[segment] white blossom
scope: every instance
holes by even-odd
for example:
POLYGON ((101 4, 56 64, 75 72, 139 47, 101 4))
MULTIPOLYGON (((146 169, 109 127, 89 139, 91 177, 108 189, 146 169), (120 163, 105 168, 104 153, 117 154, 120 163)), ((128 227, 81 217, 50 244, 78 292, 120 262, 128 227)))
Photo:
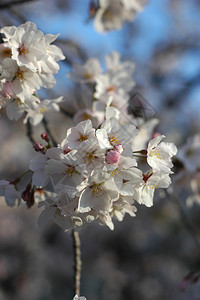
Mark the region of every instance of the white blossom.
POLYGON ((95 58, 91 58, 87 60, 85 64, 74 64, 73 67, 73 72, 70 72, 67 74, 70 79, 74 81, 83 82, 94 82, 97 76, 101 74, 102 70, 99 61, 95 58))
POLYGON ((109 174, 99 170, 100 169, 96 169, 94 172, 90 177, 87 183, 87 187, 82 191, 79 200, 79 205, 78 210, 81 212, 88 212, 92 209, 96 211, 110 211, 112 206, 112 202, 117 199, 119 195, 112 180, 108 180, 110 176, 109 174))
POLYGON ((64 97, 60 97, 53 99, 46 99, 41 101, 36 97, 32 95, 26 102, 26 106, 25 108, 26 112, 27 112, 25 120, 24 118, 24 123, 26 123, 29 118, 31 124, 34 125, 34 126, 39 124, 47 113, 50 112, 56 112, 60 111, 60 109, 58 103, 62 102, 63 98, 64 97), (35 102, 34 100, 35 98, 35 102))
POLYGON ((100 32, 110 31, 115 29, 118 30, 122 28, 124 21, 131 21, 135 16, 137 11, 141 11, 146 3, 148 1, 138 0, 129 0, 131 1, 125 0, 100 0, 99 3, 99 8, 95 16, 94 25, 96 30, 100 32))
POLYGON ((96 140, 95 134, 95 130, 92 126, 91 120, 81 121, 76 127, 69 128, 67 132, 67 136, 68 144, 69 148, 74 149, 81 147, 83 147, 84 144, 87 144, 87 141, 92 140, 96 140))
POLYGON ((113 146, 121 144, 124 149, 125 149, 127 144, 129 144, 134 137, 138 134, 138 131, 135 126, 131 124, 129 125, 120 125, 118 120, 115 118, 110 118, 103 123, 100 129, 97 130, 96 135, 99 142, 101 148, 104 149, 111 149, 114 147, 113 146))
POLYGON ((166 188, 170 186, 171 180, 168 173, 159 172, 153 173, 152 174, 151 171, 147 175, 143 175, 143 180, 139 183, 134 185, 134 198, 139 204, 143 204, 148 207, 149 207, 153 206, 153 200, 155 189, 160 188, 166 188))
POLYGON ((165 142, 160 143, 160 141, 166 136, 162 135, 160 135, 148 142, 147 155, 147 161, 154 171, 155 172, 162 171, 167 172, 171 172, 170 170, 173 166, 171 159, 172 156, 176 155, 177 151, 177 150, 176 146, 172 143, 163 143, 165 142))

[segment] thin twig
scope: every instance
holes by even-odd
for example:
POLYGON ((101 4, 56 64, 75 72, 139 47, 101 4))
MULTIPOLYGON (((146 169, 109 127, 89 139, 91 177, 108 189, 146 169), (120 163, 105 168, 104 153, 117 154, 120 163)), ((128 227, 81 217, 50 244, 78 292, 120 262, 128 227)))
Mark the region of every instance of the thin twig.
POLYGON ((1 3, 0 5, 0 9, 5 9, 14 5, 17 5, 22 4, 27 2, 31 2, 38 1, 40 0, 15 0, 17 1, 13 1, 6 3, 1 3))
POLYGON ((77 231, 73 230, 72 231, 73 246, 74 254, 74 294, 80 296, 80 288, 81 270, 82 263, 81 260, 81 246, 79 234, 77 231))
POLYGON ((52 143, 54 147, 57 147, 57 143, 58 144, 52 134, 49 128, 47 120, 44 118, 43 118, 42 122, 46 131, 46 132, 51 140, 52 143))
POLYGON ((33 132, 31 123, 30 122, 28 118, 26 125, 27 132, 26 130, 27 134, 27 135, 29 139, 33 146, 36 142, 36 141, 33 136, 33 132))
MULTIPOLYGON (((61 44, 63 49, 64 46, 70 46, 74 48, 77 52, 79 56, 82 61, 86 61, 87 60, 87 56, 85 52, 75 41, 68 39, 64 39, 58 38, 55 42, 55 44, 59 45, 60 44, 61 44)), ((68 61, 71 62, 71 60, 68 61)))

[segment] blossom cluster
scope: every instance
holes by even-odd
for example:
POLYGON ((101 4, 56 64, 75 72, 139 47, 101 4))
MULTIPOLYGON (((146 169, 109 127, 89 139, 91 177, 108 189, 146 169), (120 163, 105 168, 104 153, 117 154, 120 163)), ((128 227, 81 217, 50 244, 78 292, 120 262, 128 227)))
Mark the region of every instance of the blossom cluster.
POLYGON ((128 61, 122 62, 119 53, 114 51, 105 57, 106 69, 103 73, 99 60, 95 58, 91 58, 87 60, 85 64, 79 64, 77 63, 73 65, 73 70, 67 74, 70 79, 76 82, 83 84, 88 84, 93 85, 92 89, 94 90, 92 97, 94 100, 91 104, 88 100, 87 103, 88 107, 81 109, 75 114, 74 118, 75 122, 79 122, 85 119, 91 119, 94 127, 98 127, 102 123, 105 118, 105 112, 108 102, 113 106, 119 109, 119 110, 124 113, 120 114, 121 121, 127 120, 127 114, 129 95, 131 91, 134 87, 135 83, 132 77, 135 66, 134 62, 128 61))
POLYGON ((56 81, 53 74, 58 72, 59 68, 57 61, 65 58, 60 48, 51 44, 59 35, 45 34, 38 30, 35 24, 31 22, 27 22, 18 27, 14 26, 5 27, 0 30, 0 33, 3 34, 3 42, 0 46, 0 108, 5 106, 7 114, 9 119, 14 120, 18 120, 25 111, 27 115, 25 122, 29 117, 32 124, 35 125, 41 121, 45 112, 52 111, 58 111, 59 109, 58 103, 62 101, 62 96, 56 99, 41 101, 36 93, 41 87, 47 88, 51 88, 55 85, 56 81))
MULTIPOLYGON (((176 154, 177 150, 175 144, 162 142, 164 135, 157 134, 152 136, 153 130, 158 121, 154 118, 147 122, 141 118, 136 126, 134 118, 128 114, 128 103, 129 95, 136 82, 132 79, 134 64, 128 61, 121 62, 118 52, 114 52, 106 56, 106 71, 103 72, 98 59, 90 59, 83 65, 75 64, 72 72, 68 74, 71 79, 78 82, 89 84, 93 92, 91 106, 75 114, 76 126, 68 129, 65 139, 56 147, 52 147, 48 135, 43 133, 41 137, 46 145, 37 143, 33 146, 38 153, 31 161, 29 174, 22 175, 12 182, 5 180, 0 180, 0 196, 4 195, 6 201, 9 206, 20 204, 31 207, 35 202, 39 202, 39 207, 43 207, 38 223, 43 226, 52 221, 62 227, 65 231, 97 220, 99 224, 106 225, 112 230, 114 227, 113 218, 122 221, 126 212, 131 216, 135 216, 136 210, 136 203, 149 207, 153 205, 154 192, 158 188, 168 188, 171 182, 172 157, 176 154)), ((28 22, 18 27, 5 27, 0 31, 5 35, 4 42, 1 46, 1 55, 4 55, 1 64, 1 99, 5 100, 7 112, 11 110, 13 118, 18 118, 18 114, 24 109, 27 113, 26 118, 32 118, 33 123, 38 123, 37 105, 40 105, 39 114, 46 109, 49 104, 54 110, 60 99, 53 101, 47 100, 41 101, 32 99, 37 97, 35 93, 40 87, 52 87, 54 83, 53 73, 57 72, 59 67, 56 61, 64 58, 59 48, 50 44, 57 36, 45 35, 36 29, 34 23, 28 22), (41 44, 40 50, 36 46, 37 42, 41 44)))
POLYGON ((154 193, 157 188, 166 188, 171 184, 170 174, 173 173, 171 169, 173 165, 171 160, 172 156, 176 154, 177 150, 173 143, 169 143, 161 142, 164 136, 160 135, 150 140, 146 149, 139 149, 133 152, 132 147, 136 140, 139 132, 134 124, 129 124, 121 125, 119 119, 116 108, 108 107, 106 111, 106 119, 98 129, 93 128, 90 120, 82 121, 76 126, 68 129, 66 137, 58 147, 36 148, 40 150, 37 154, 31 161, 30 168, 33 173, 31 181, 33 186, 43 191, 43 195, 48 192, 45 196, 43 201, 40 201, 39 206, 44 208, 39 218, 39 224, 43 226, 47 225, 51 220, 60 226, 66 231, 73 227, 77 228, 85 224, 96 220, 101 224, 106 225, 112 230, 114 227, 113 222, 113 218, 122 221, 125 214, 127 213, 131 216, 135 216, 136 209, 135 202, 149 207, 153 205, 153 201, 154 193), (145 166, 139 163, 141 159, 145 161, 145 166))
POLYGON ((142 11, 144 7, 147 3, 147 0, 99 0, 97 6, 94 5, 94 2, 91 7, 90 12, 91 16, 94 17, 94 23, 95 29, 99 32, 104 32, 112 30, 118 30, 122 28, 124 22, 127 21, 132 21, 135 17, 136 13, 142 11))

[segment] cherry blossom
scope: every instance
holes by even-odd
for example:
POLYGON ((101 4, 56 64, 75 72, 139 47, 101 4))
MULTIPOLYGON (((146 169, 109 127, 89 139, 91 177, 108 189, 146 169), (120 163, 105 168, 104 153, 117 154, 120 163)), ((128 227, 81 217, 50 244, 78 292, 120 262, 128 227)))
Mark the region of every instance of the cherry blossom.
POLYGON ((117 30, 121 29, 123 25, 124 21, 132 21, 132 20, 135 16, 137 11, 141 11, 146 3, 148 1, 134 0, 129 1, 127 0, 100 0, 99 3, 99 7, 96 13, 94 23, 95 29, 100 32, 104 32, 116 29, 117 30))
POLYGON ((40 103, 40 100, 36 100, 36 92, 42 87, 47 88, 51 88, 55 85, 56 81, 53 74, 58 72, 59 66, 57 63, 58 60, 64 59, 61 49, 56 46, 51 44, 59 35, 44 34, 38 30, 35 24, 31 22, 27 22, 17 27, 13 26, 1 28, 0 32, 4 35, 3 39, 4 43, 0 45, 0 55, 1 59, 0 66, 0 108, 5 106, 8 118, 12 120, 18 120, 25 111, 27 114, 25 121, 30 117, 30 119, 33 125, 37 125, 43 118, 42 111, 59 111, 58 102, 59 104, 61 98, 53 99, 51 104, 46 100, 40 103))
POLYGON ((91 58, 87 60, 85 64, 74 64, 73 67, 73 72, 70 72, 67 74, 70 79, 74 81, 83 82, 94 82, 96 78, 102 71, 100 64, 98 60, 94 58, 91 58))
POLYGON ((160 141, 166 136, 162 135, 160 135, 148 142, 147 155, 147 161, 149 165, 153 168, 154 172, 160 171, 169 172, 173 165, 171 161, 171 157, 177 154, 177 150, 176 146, 172 143, 163 143, 165 142, 160 143, 160 141))
POLYGON ((135 189, 134 198, 138 203, 143 204, 148 207, 154 206, 153 205, 153 200, 155 189, 160 188, 168 188, 171 182, 171 180, 168 173, 158 172, 154 173, 150 170, 149 173, 143 175, 143 181, 135 185, 135 189))

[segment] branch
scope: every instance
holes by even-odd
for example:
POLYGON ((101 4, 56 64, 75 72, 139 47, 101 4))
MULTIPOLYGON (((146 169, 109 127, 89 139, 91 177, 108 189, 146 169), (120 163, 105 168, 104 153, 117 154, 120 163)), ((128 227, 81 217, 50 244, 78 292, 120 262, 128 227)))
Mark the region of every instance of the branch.
POLYGON ((43 118, 42 122, 46 131, 46 132, 50 138, 54 147, 57 147, 57 143, 58 144, 52 134, 49 128, 47 120, 44 118, 43 118))
MULTIPOLYGON (((64 53, 64 46, 69 46, 73 48, 77 51, 77 53, 82 61, 86 61, 87 60, 87 56, 84 50, 74 41, 70 39, 64 39, 58 38, 55 42, 56 45, 62 45, 62 47, 61 47, 64 53)), ((70 60, 68 57, 66 62, 72 64, 71 58, 70 60)))
POLYGON ((81 264, 82 266, 81 257, 81 251, 80 247, 81 245, 78 231, 72 230, 73 248, 74 252, 74 273, 75 271, 74 280, 74 294, 80 296, 80 288, 81 270, 81 264))
POLYGON ((73 118, 74 114, 68 112, 64 109, 60 107, 60 112, 64 114, 66 116, 70 118, 73 118))
POLYGON ((15 0, 17 1, 13 1, 6 3, 1 3, 0 5, 0 9, 5 9, 10 7, 11 6, 21 4, 28 2, 38 1, 40 0, 15 0))
POLYGON ((11 6, 21 4, 28 2, 38 1, 40 0, 15 0, 17 1, 13 1, 6 3, 1 3, 0 5, 0 9, 5 9, 10 7, 11 6))
POLYGON ((31 126, 30 122, 28 118, 26 125, 27 132, 26 130, 27 134, 27 135, 29 139, 33 146, 36 142, 36 141, 33 136, 32 124, 31 126))

